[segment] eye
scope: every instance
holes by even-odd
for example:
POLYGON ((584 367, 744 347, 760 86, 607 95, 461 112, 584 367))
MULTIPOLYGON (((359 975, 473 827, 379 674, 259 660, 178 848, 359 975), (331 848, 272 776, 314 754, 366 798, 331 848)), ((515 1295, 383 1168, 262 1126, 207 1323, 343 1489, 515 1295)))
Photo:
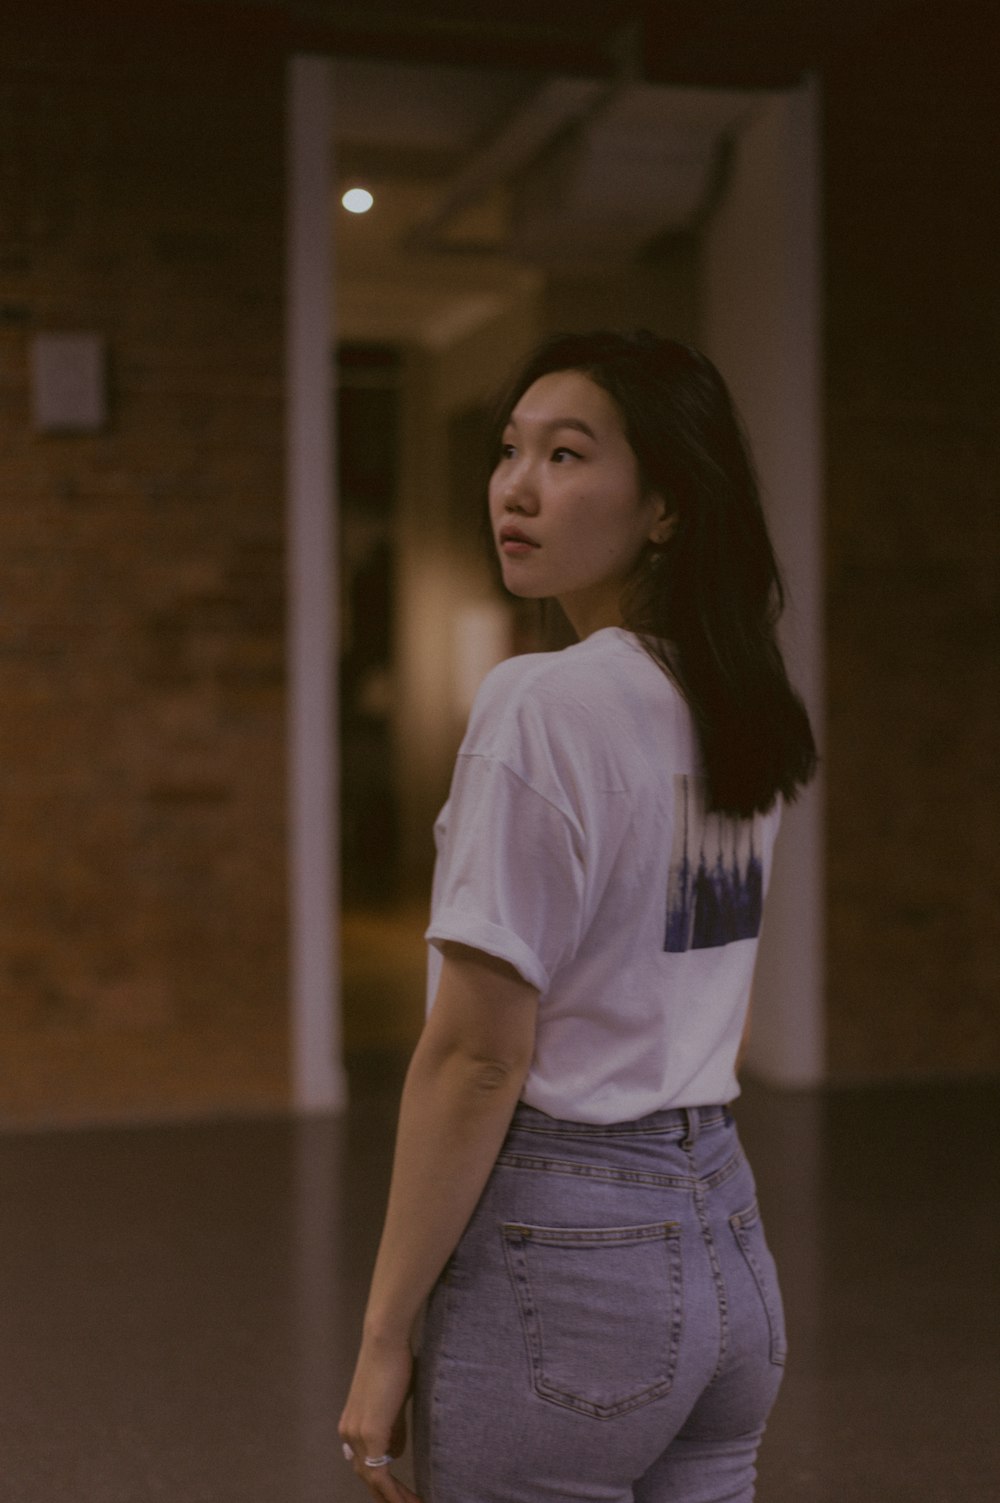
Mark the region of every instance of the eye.
POLYGON ((560 446, 554 450, 551 457, 554 463, 565 463, 565 457, 576 459, 583 459, 581 454, 565 446, 560 446))
POLYGON ((500 459, 509 459, 513 457, 515 451, 512 443, 508 442, 502 442, 500 448, 500 459))

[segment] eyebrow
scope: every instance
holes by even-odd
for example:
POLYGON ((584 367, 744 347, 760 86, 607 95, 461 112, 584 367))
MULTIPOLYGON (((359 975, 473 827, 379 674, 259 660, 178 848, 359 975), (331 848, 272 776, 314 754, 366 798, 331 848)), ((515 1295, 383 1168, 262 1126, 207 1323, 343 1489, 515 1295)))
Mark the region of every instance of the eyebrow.
MULTIPOLYGON (((598 441, 597 436, 593 429, 582 419, 570 416, 563 416, 546 421, 539 425, 544 431, 554 432, 560 429, 568 429, 580 432, 594 441, 598 441)), ((518 424, 512 413, 507 422, 506 427, 517 428, 518 424)))

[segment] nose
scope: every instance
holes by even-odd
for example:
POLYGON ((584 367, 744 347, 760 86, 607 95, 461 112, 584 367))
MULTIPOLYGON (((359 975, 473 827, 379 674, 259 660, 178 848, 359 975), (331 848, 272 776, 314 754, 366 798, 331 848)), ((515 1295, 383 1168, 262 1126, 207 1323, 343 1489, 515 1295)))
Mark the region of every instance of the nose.
POLYGON ((523 459, 507 466, 497 476, 497 499, 503 512, 534 516, 538 509, 538 499, 536 487, 527 461, 523 459))

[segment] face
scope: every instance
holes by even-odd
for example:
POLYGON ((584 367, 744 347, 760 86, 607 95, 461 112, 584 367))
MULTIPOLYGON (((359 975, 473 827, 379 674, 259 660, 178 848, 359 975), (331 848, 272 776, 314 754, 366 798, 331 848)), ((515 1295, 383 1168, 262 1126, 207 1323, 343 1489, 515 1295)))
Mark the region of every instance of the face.
POLYGON ((546 374, 531 385, 520 398, 503 433, 501 457, 490 480, 489 497, 491 521, 505 584, 513 594, 527 598, 557 598, 580 637, 605 626, 621 624, 618 597, 646 541, 664 541, 669 528, 662 499, 642 492, 638 462, 626 436, 616 404, 606 392, 583 373, 571 370, 546 374))

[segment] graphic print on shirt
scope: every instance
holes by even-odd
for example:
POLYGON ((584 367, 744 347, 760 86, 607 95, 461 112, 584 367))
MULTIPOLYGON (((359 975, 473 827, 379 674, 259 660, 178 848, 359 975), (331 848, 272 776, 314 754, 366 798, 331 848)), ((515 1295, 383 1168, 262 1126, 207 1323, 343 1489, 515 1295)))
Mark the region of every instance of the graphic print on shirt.
POLYGON ((756 937, 760 932, 763 904, 763 846, 757 819, 743 820, 705 810, 702 780, 678 773, 674 779, 675 823, 669 870, 664 951, 675 953, 723 946, 735 940, 756 937))

